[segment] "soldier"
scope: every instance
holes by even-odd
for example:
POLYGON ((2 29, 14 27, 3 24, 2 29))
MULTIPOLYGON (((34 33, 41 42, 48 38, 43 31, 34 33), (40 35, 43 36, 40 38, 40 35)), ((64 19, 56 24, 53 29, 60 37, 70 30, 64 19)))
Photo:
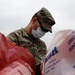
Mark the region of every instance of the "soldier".
POLYGON ((49 30, 52 34, 52 27, 55 23, 55 21, 51 14, 47 9, 43 7, 43 8, 36 13, 35 13, 30 22, 25 28, 22 28, 11 33, 6 37, 12 42, 22 47, 26 48, 31 52, 34 57, 36 61, 36 75, 40 75, 40 67, 41 61, 43 61, 45 56, 47 52, 47 48, 45 42, 40 39, 41 37, 45 35, 45 33, 49 32, 49 30))

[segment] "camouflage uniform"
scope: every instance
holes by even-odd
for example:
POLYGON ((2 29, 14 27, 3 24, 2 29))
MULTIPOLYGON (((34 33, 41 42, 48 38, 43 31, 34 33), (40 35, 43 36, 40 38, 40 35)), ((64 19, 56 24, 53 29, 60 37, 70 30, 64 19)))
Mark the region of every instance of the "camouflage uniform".
MULTIPOLYGON (((39 67, 38 65, 40 65, 41 61, 42 60, 43 60, 47 52, 47 49, 45 44, 42 40, 33 38, 34 37, 31 37, 27 34, 23 28, 22 28, 18 30, 9 34, 7 37, 10 41, 17 44, 18 45, 28 49, 32 54, 34 57, 36 61, 36 66, 39 67)), ((38 73, 38 75, 39 75, 39 74, 38 73)))
POLYGON ((36 65, 40 64, 40 60, 44 60, 42 59, 44 58, 46 53, 47 53, 46 45, 45 44, 42 40, 33 38, 34 37, 31 37, 27 34, 23 28, 20 29, 15 31, 11 33, 7 36, 8 39, 18 45, 28 49, 32 54, 36 60, 36 65))

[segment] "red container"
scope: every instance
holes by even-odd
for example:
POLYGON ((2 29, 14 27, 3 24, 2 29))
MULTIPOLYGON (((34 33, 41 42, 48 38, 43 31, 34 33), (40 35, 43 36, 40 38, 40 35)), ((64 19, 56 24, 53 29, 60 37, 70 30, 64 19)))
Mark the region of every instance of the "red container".
POLYGON ((6 37, 2 34, 0 32, 0 75, 35 75, 35 68, 36 64, 35 66, 35 60, 32 54, 26 49, 22 47, 17 46, 17 45, 12 43, 8 41, 6 37))
POLYGON ((5 67, 0 71, 0 75, 35 75, 34 71, 32 69, 29 64, 25 63, 21 63, 17 61, 14 62, 5 67))

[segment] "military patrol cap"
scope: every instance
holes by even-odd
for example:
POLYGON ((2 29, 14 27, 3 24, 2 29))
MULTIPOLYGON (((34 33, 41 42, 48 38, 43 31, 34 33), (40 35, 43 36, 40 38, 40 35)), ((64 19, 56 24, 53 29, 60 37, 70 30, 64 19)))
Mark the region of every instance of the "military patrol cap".
POLYGON ((37 16, 39 21, 41 22, 43 28, 51 32, 52 34, 52 27, 55 23, 55 21, 51 14, 47 9, 43 7, 41 10, 36 13, 37 16))

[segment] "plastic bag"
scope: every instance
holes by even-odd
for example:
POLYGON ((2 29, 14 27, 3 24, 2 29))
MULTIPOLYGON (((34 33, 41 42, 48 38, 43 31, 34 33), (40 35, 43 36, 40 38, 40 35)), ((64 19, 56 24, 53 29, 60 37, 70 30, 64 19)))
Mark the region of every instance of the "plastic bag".
MULTIPOLYGON (((29 69, 32 72, 32 75, 34 75, 34 71, 35 71, 35 60, 32 54, 26 49, 22 47, 20 47, 15 44, 14 44, 8 41, 7 38, 2 33, 0 33, 0 73, 2 72, 2 70, 4 70, 4 68, 6 68, 8 65, 12 64, 13 62, 16 62, 16 61, 20 63, 22 63, 20 65, 22 65, 22 64, 26 66, 25 64, 28 64, 30 68, 29 69)), ((16 74, 16 75, 18 75, 16 74)), ((28 67, 28 66, 27 67, 28 67)), ((4 72, 4 71, 3 71, 4 72)), ((0 75, 1 75, 1 74, 0 75)), ((3 75, 3 74, 2 74, 3 75)), ((11 75, 12 75, 12 74, 11 75)), ((25 75, 25 74, 24 74, 25 75)))
POLYGON ((45 57, 44 70, 44 75, 75 75, 75 31, 73 30, 69 30, 71 29, 67 30, 63 30, 56 33, 52 41, 50 46, 49 51, 47 54, 46 59, 45 57))

